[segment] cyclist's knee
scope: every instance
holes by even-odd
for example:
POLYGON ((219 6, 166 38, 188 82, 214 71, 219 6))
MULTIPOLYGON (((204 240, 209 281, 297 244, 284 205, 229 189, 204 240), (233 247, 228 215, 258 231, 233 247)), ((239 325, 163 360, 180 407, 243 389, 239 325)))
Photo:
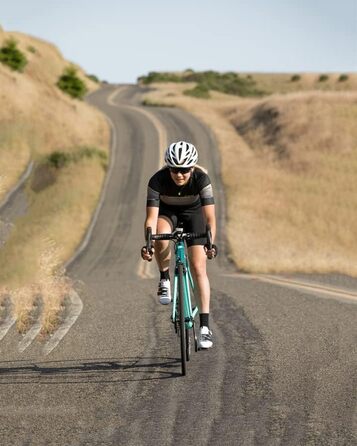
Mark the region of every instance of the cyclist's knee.
POLYGON ((157 251, 158 255, 166 257, 170 256, 171 252, 169 241, 159 240, 155 242, 156 253, 157 251))
POLYGON ((198 260, 191 259, 191 266, 193 270, 196 277, 203 277, 207 276, 206 266, 206 262, 202 262, 200 259, 198 260))

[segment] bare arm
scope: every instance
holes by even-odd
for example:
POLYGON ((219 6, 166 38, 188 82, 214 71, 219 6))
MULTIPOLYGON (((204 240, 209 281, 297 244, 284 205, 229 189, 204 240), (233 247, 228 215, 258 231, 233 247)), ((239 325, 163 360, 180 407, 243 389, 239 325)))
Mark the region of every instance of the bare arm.
MULTIPOLYGON (((144 237, 146 241, 146 229, 149 227, 153 228, 152 229, 152 234, 156 234, 159 209, 158 207, 147 207, 146 210, 146 217, 144 225, 144 237)), ((146 246, 144 246, 141 250, 141 257, 145 260, 150 261, 152 260, 152 256, 154 252, 154 248, 152 248, 152 251, 148 252, 146 248, 146 246)))
POLYGON ((146 210, 146 218, 144 226, 144 237, 146 237, 146 230, 147 226, 152 228, 152 233, 156 235, 158 217, 159 211, 159 207, 147 207, 146 210))
POLYGON ((216 235, 216 222, 215 209, 215 205, 213 204, 211 205, 202 206, 202 210, 205 217, 207 224, 211 225, 212 238, 212 242, 214 242, 216 235))

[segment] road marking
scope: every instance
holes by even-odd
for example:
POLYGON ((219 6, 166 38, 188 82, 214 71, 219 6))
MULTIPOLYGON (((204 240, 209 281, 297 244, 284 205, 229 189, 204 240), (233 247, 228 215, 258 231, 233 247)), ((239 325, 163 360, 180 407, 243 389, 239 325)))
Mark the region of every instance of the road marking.
MULTIPOLYGON (((158 133, 159 141, 159 155, 158 170, 163 166, 164 162, 164 156, 162 148, 167 147, 168 143, 168 138, 166 129, 158 118, 146 110, 144 110, 141 108, 133 106, 126 106, 137 111, 143 114, 152 122, 158 133)), ((143 279, 151 279, 156 276, 155 272, 155 268, 153 262, 144 261, 140 259, 138 264, 137 271, 137 275, 143 279)))
POLYGON ((21 353, 27 349, 37 336, 40 332, 42 326, 40 317, 37 321, 26 334, 23 339, 19 342, 18 349, 20 353, 21 353))
POLYGON ((43 349, 43 354, 47 355, 53 351, 53 350, 59 343, 67 333, 79 316, 83 308, 83 304, 78 294, 73 290, 69 293, 70 303, 70 307, 69 312, 63 324, 56 331, 49 341, 48 340, 43 349))
POLYGON ((11 313, 7 315, 7 316, 3 322, 0 327, 0 341, 3 339, 16 320, 12 313, 11 313))
MULTIPOLYGON (((138 112, 142 114, 149 119, 158 133, 158 137, 159 141, 158 146, 159 151, 158 158, 158 170, 162 167, 164 163, 164 155, 163 148, 166 148, 168 144, 168 137, 166 129, 162 123, 155 115, 144 109, 140 107, 126 104, 118 104, 114 102, 116 97, 123 89, 128 87, 119 87, 109 96, 107 101, 110 105, 118 107, 127 108, 138 112)), ((151 279, 155 277, 155 268, 153 262, 143 261, 141 258, 138 263, 137 270, 137 274, 140 278, 145 279, 151 279)))
POLYGON ((304 282, 299 280, 295 280, 289 279, 279 276, 262 275, 250 274, 241 274, 237 273, 235 274, 224 274, 224 276, 229 277, 234 277, 251 280, 258 280, 263 282, 272 283, 280 286, 284 286, 309 292, 313 294, 317 294, 318 293, 328 297, 335 298, 341 298, 357 304, 357 293, 344 289, 327 286, 316 284, 309 282, 304 282))
POLYGON ((117 136, 115 131, 115 127, 113 122, 106 114, 105 116, 111 128, 111 132, 112 138, 110 152, 110 162, 109 167, 104 183, 101 193, 100 199, 90 224, 88 229, 80 246, 71 258, 64 265, 65 269, 82 253, 87 246, 89 242, 96 223, 99 216, 100 211, 103 205, 107 190, 114 166, 116 157, 116 153, 115 150, 117 142, 117 136))
POLYGON ((7 203, 10 199, 24 183, 27 180, 31 173, 33 169, 34 163, 33 161, 30 161, 25 171, 21 177, 20 178, 18 182, 7 194, 0 204, 0 209, 2 209, 7 203))
POLYGON ((127 86, 121 86, 114 90, 114 92, 110 95, 108 96, 107 101, 108 104, 113 106, 115 107, 119 105, 114 102, 115 97, 119 94, 119 93, 128 88, 127 86))
POLYGON ((146 116, 152 123, 158 132, 159 142, 158 146, 159 150, 158 165, 159 170, 164 164, 164 155, 163 148, 167 149, 168 142, 168 138, 166 129, 160 120, 153 114, 142 108, 136 106, 124 105, 126 107, 134 110, 146 116))

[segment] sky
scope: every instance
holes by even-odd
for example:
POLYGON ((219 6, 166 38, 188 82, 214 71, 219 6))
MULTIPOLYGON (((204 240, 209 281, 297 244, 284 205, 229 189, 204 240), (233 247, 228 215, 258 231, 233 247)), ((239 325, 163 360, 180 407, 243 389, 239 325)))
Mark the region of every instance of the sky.
POLYGON ((357 71, 357 0, 182 0, 178 1, 162 0, 0 0, 0 25, 7 31, 20 31, 54 43, 60 50, 65 58, 80 65, 88 74, 95 74, 102 80, 115 83, 134 83, 138 77, 152 71, 178 71, 187 69, 247 72, 346 72, 357 71))

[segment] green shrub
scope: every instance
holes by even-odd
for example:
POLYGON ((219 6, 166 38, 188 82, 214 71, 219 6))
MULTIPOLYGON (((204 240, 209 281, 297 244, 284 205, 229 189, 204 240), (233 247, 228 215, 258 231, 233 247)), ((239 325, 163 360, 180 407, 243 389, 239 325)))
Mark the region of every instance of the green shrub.
POLYGON ((339 82, 344 82, 348 80, 349 78, 350 77, 346 74, 341 74, 338 79, 339 82))
POLYGON ((193 81, 206 86, 209 90, 213 90, 228 94, 231 94, 241 96, 260 96, 264 93, 255 88, 255 80, 247 78, 242 78, 236 73, 232 72, 220 73, 213 71, 206 71, 204 72, 199 72, 189 75, 184 79, 187 81, 193 81))
MULTIPOLYGON (((243 96, 261 96, 266 93, 255 88, 255 81, 250 77, 241 78, 238 73, 233 72, 219 73, 212 70, 201 72, 194 72, 193 70, 187 69, 184 73, 178 74, 163 72, 152 72, 145 76, 139 77, 138 81, 145 84, 148 84, 152 82, 195 82, 200 85, 204 85, 207 90, 213 90, 222 92, 228 94, 243 96)), ((198 95, 205 94, 204 89, 201 92, 202 87, 199 87, 198 91, 192 89, 194 96, 197 92, 198 95)))
POLYGON ((52 153, 47 157, 47 164, 58 169, 62 168, 68 165, 72 160, 72 155, 69 153, 62 152, 58 151, 56 151, 52 153))
POLYGON ((0 49, 0 62, 10 67, 12 70, 22 72, 27 63, 27 60, 25 56, 17 47, 17 42, 13 39, 9 39, 5 41, 5 43, 0 49))
POLYGON ((183 92, 185 95, 194 97, 198 98, 202 98, 206 99, 210 98, 209 88, 205 85, 203 84, 199 84, 192 89, 184 90, 184 92, 183 92))
POLYGON ((147 99, 142 100, 142 105, 152 107, 167 107, 171 108, 172 107, 176 107, 172 104, 168 104, 155 101, 154 101, 150 99, 146 98, 147 99))
POLYGON ((329 78, 329 76, 325 74, 324 74, 320 75, 320 76, 318 81, 321 82, 326 82, 329 78))
POLYGON ((105 169, 107 168, 108 158, 107 153, 101 150, 94 147, 88 147, 84 146, 84 147, 79 148, 79 150, 73 153, 64 152, 60 151, 56 151, 47 156, 44 163, 57 169, 63 168, 67 166, 71 163, 76 163, 84 159, 93 159, 97 158, 100 162, 103 168, 105 169))
POLYGON ((30 44, 27 48, 28 51, 35 54, 37 51, 35 47, 31 45, 30 44))
POLYGON ((293 74, 295 75, 291 76, 291 82, 296 82, 301 80, 301 76, 297 74, 293 74))
POLYGON ((75 67, 67 67, 64 71, 63 75, 58 79, 57 85, 62 91, 74 98, 81 99, 88 91, 86 86, 84 82, 77 76, 75 67))
POLYGON ((99 78, 96 75, 92 74, 87 74, 86 77, 93 81, 97 83, 101 83, 100 82, 99 78))
POLYGON ((148 72, 150 73, 146 76, 142 76, 138 78, 138 83, 148 84, 156 82, 182 82, 183 80, 182 76, 173 73, 161 72, 148 72))

